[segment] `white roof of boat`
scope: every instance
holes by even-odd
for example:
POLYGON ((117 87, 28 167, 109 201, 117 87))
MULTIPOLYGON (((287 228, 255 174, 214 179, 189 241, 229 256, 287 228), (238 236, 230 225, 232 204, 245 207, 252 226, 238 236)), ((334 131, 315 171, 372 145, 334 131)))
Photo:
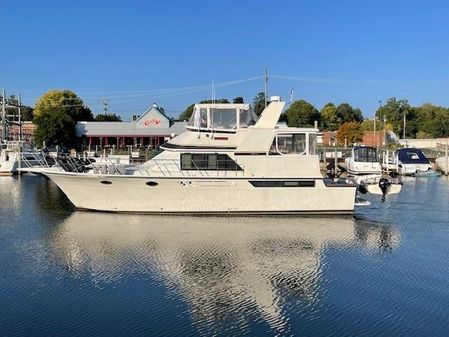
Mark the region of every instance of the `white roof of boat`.
POLYGON ((268 128, 264 129, 252 126, 248 128, 245 136, 237 148, 235 152, 238 153, 265 153, 269 151, 273 141, 275 134, 280 133, 297 133, 301 132, 306 133, 317 133, 319 129, 313 128, 268 128))
POLYGON ((246 135, 237 148, 235 152, 238 153, 258 153, 262 152, 266 153, 270 148, 274 137, 275 129, 264 129, 252 127, 247 129, 246 135))
POLYGON ((202 108, 225 108, 244 109, 249 109, 250 105, 251 104, 245 103, 199 103, 194 105, 197 107, 202 108))

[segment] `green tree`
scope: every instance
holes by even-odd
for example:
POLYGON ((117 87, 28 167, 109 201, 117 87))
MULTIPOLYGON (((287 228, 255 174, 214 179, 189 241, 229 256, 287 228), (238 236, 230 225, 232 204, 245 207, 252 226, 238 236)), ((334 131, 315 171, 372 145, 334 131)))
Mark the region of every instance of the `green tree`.
POLYGON ((414 137, 416 130, 416 123, 414 120, 416 117, 416 112, 410 105, 407 100, 403 99, 399 100, 394 97, 392 97, 387 100, 387 102, 376 111, 376 116, 381 120, 385 119, 388 123, 392 125, 393 129, 392 131, 396 133, 398 136, 402 137, 403 131, 403 119, 405 114, 408 121, 408 127, 406 127, 406 137, 414 137))
POLYGON ((320 110, 320 115, 321 129, 328 131, 333 131, 337 130, 340 125, 339 126, 338 118, 336 112, 337 109, 334 103, 328 103, 320 110))
POLYGON ((265 94, 264 92, 260 92, 255 96, 253 100, 253 105, 254 111, 258 117, 259 117, 265 108, 265 94))
POLYGON ((63 145, 70 146, 75 143, 74 131, 77 121, 93 121, 93 115, 90 109, 84 106, 83 102, 74 92, 67 90, 51 90, 40 97, 35 106, 33 122, 37 125, 36 134, 36 139, 39 145, 43 145, 44 140, 47 145, 63 145))
MULTIPOLYGON (((440 106, 436 106, 429 103, 427 103, 415 109, 416 113, 416 125, 417 131, 416 138, 435 138, 444 137, 449 135, 449 109, 440 106)), ((407 120, 407 125, 409 125, 411 121, 407 120)), ((406 126, 406 129, 409 129, 409 126, 406 126)), ((407 117, 410 119, 410 116, 407 117)))
POLYGON ((239 96, 233 99, 233 103, 238 104, 244 103, 244 101, 243 97, 239 96))
POLYGON ((359 123, 353 122, 346 122, 341 125, 337 132, 337 142, 341 145, 352 145, 359 142, 363 140, 363 131, 359 123))
POLYGON ((305 127, 314 125, 314 121, 318 121, 320 116, 319 117, 319 112, 313 105, 309 103, 304 100, 300 100, 292 103, 286 111, 287 119, 288 126, 293 127, 305 127))
POLYGON ((121 122, 122 120, 120 116, 115 114, 107 113, 105 114, 99 114, 95 116, 95 121, 108 121, 121 122))
POLYGON ((357 108, 355 110, 350 104, 346 103, 342 103, 337 106, 335 113, 337 117, 337 122, 339 126, 343 124, 343 123, 354 122, 358 122, 358 123, 363 121, 363 116, 361 110, 357 108))
MULTIPOLYGON (((372 119, 366 119, 360 124, 363 131, 374 131, 374 120, 372 119)), ((376 130, 379 131, 381 130, 381 122, 378 120, 376 120, 376 130)))
MULTIPOLYGON (((195 103, 190 105, 179 115, 178 119, 181 120, 186 120, 190 119, 194 109, 195 103)), ((226 99, 222 98, 223 99, 213 100, 204 100, 200 102, 200 104, 215 103, 228 103, 230 102, 226 99)))
POLYGON ((36 142, 42 147, 45 141, 46 146, 61 145, 69 145, 73 144, 74 136, 74 123, 72 118, 64 112, 60 110, 50 112, 44 111, 34 117, 34 122, 37 126, 35 133, 36 142))

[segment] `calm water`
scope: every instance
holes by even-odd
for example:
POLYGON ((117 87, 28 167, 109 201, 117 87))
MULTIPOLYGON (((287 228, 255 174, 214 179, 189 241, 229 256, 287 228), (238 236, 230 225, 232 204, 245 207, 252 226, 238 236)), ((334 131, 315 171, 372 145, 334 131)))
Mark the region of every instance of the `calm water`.
POLYGON ((382 206, 375 197, 372 206, 357 210, 356 218, 211 218, 136 216, 76 212, 58 188, 44 178, 33 176, 18 178, 0 177, 0 336, 152 336, 233 335, 270 336, 278 335, 317 336, 449 336, 449 181, 444 177, 406 180, 401 195, 389 198, 382 206))

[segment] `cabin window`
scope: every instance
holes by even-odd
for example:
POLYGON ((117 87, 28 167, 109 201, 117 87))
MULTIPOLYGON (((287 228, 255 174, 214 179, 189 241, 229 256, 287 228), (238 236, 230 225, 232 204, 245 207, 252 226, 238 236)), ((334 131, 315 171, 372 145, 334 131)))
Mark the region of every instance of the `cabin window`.
POLYGON ((235 129, 237 126, 237 114, 236 109, 216 108, 210 108, 210 116, 212 123, 212 127, 215 129, 235 129))
POLYGON ((283 154, 305 154, 306 150, 306 134, 302 133, 292 134, 285 134, 277 134, 276 139, 276 149, 278 153, 283 154))
POLYGON ((413 152, 406 152, 407 156, 410 160, 419 160, 419 157, 417 153, 413 152))
POLYGON ((231 158, 225 154, 202 154, 186 153, 181 155, 181 170, 221 170, 240 171, 243 169, 231 158))
POLYGON ((354 151, 354 160, 357 162, 378 162, 377 150, 374 148, 366 147, 362 147, 360 148, 355 148, 354 151))
POLYGON ((240 128, 247 128, 247 127, 255 124, 258 118, 254 111, 250 108, 248 109, 246 109, 240 110, 239 120, 239 124, 240 128))
POLYGON ((317 153, 317 135, 313 133, 310 133, 309 136, 309 147, 308 154, 311 155, 316 155, 317 153))

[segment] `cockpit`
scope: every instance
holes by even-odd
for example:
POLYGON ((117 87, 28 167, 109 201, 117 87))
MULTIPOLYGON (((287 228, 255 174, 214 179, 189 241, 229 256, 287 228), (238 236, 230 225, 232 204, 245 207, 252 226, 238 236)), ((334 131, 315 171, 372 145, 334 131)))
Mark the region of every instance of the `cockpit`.
POLYGON ((246 128, 257 123, 258 118, 252 108, 249 104, 196 104, 191 117, 186 126, 189 130, 220 131, 236 131, 242 128, 246 128))

